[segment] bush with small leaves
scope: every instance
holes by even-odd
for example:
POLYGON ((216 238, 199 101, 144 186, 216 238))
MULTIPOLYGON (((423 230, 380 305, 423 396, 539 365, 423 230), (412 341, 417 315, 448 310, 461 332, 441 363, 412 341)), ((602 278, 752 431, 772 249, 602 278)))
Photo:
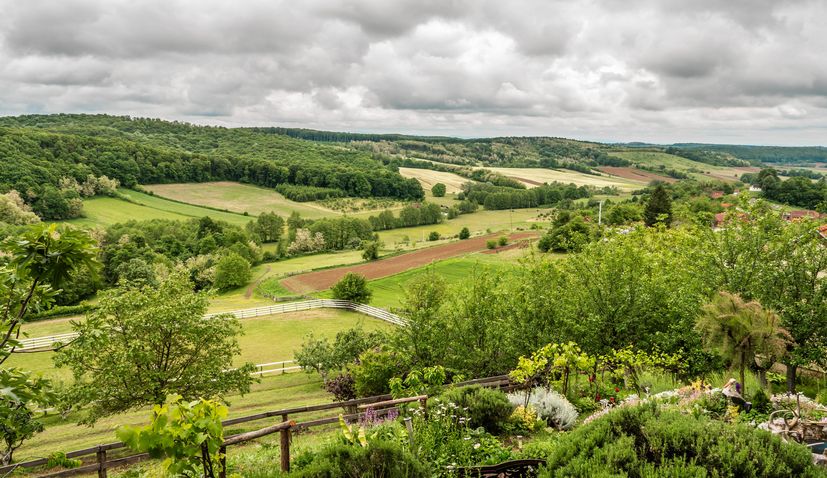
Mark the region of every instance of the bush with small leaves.
POLYGON ((496 249, 497 247, 497 241, 493 239, 486 241, 486 247, 491 250, 496 249))
POLYGON ((469 238, 470 236, 470 231, 467 227, 463 227, 460 232, 458 236, 460 240, 464 240, 469 238))
POLYGON ((447 189, 445 184, 441 183, 437 183, 432 187, 431 191, 434 197, 444 197, 446 193, 447 189))
POLYGON ((478 386, 451 388, 439 396, 438 400, 455 404, 461 408, 466 409, 466 416, 470 419, 472 427, 482 427, 488 432, 494 434, 500 433, 504 428, 515 408, 509 401, 508 397, 503 392, 478 386))
POLYGON ((348 373, 344 373, 337 376, 325 383, 325 389, 334 396, 334 401, 346 401, 355 399, 356 397, 355 381, 352 375, 348 373))
POLYGON ((343 300, 359 303, 368 303, 373 293, 368 289, 366 278, 362 275, 349 272, 338 282, 331 289, 334 299, 343 300))
POLYGON ((429 233, 428 237, 428 241, 436 241, 440 239, 440 235, 437 231, 433 231, 429 233))

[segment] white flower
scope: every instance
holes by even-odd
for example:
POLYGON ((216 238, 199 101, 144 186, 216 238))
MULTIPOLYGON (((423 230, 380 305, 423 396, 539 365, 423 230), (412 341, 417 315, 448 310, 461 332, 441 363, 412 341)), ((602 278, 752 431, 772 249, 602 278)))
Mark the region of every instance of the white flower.
POLYGON ((481 445, 479 444, 481 443, 478 443, 474 444, 473 448, 475 449, 479 449, 481 445))

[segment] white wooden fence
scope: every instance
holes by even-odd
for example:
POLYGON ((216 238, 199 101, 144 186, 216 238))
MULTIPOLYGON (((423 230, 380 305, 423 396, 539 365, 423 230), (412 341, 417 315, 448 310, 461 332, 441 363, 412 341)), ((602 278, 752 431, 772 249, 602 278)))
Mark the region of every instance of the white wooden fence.
MULTIPOLYGON (((332 308, 349 310, 357 312, 403 327, 406 323, 405 319, 384 309, 343 300, 325 299, 314 299, 305 301, 277 304, 270 306, 208 314, 203 318, 210 318, 220 315, 229 314, 239 319, 243 319, 301 311, 322 308, 332 308)), ((25 339, 20 340, 18 348, 27 351, 52 348, 55 343, 66 343, 77 337, 77 333, 73 332, 51 336, 25 339)))

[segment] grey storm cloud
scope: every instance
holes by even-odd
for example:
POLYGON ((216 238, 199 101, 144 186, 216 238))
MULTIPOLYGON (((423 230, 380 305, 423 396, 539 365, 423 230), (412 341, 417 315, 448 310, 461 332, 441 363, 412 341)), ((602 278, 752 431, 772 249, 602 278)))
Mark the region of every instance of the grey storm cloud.
POLYGON ((485 136, 496 135, 548 135, 619 141, 716 141, 788 144, 824 144, 827 124, 827 28, 827 3, 819 0, 637 0, 615 1, 583 0, 339 0, 152 1, 100 0, 0 0, 0 114, 63 112, 102 112, 167 118, 209 124, 242 125, 270 124, 341 130, 485 136))

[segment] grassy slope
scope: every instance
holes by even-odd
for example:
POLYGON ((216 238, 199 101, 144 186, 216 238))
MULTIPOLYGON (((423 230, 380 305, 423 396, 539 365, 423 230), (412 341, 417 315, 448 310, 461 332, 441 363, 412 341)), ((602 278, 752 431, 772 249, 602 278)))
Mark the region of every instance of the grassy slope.
POLYGON ((482 233, 487 230, 496 231, 509 230, 513 224, 513 229, 522 228, 527 229, 532 224, 531 220, 541 213, 550 211, 550 209, 516 209, 511 212, 507 210, 489 211, 483 210, 470 214, 462 215, 454 219, 440 224, 402 228, 378 232, 379 236, 388 248, 396 248, 406 237, 411 241, 416 241, 418 245, 422 244, 431 231, 437 231, 442 236, 447 237, 456 236, 463 227, 468 227, 472 233, 482 233))
MULTIPOLYGON (((356 313, 332 309, 318 309, 314 310, 247 319, 241 321, 245 335, 239 340, 242 352, 236 363, 252 362, 257 363, 265 363, 292 359, 295 350, 299 348, 306 335, 311 332, 320 337, 334 337, 337 332, 361 324, 368 330, 390 327, 387 323, 356 313)), ((33 371, 48 377, 67 381, 72 377, 67 369, 54 369, 51 352, 26 354, 15 354, 7 361, 7 365, 33 371)), ((57 319, 56 326, 49 330, 44 326, 49 322, 28 324, 26 328, 31 337, 35 337, 70 331, 69 320, 57 319)))
POLYGON ((152 191, 158 196, 196 205, 208 206, 240 213, 247 212, 252 215, 258 215, 263 212, 274 212, 283 216, 288 216, 294 211, 309 219, 333 216, 339 214, 334 211, 322 207, 311 202, 303 203, 292 201, 273 190, 255 186, 231 182, 212 182, 208 183, 197 183, 146 185, 145 189, 152 191))
MULTIPOLYGON (((645 183, 607 175, 600 176, 582 173, 576 171, 560 169, 530 168, 498 168, 485 168, 513 178, 518 179, 526 179, 542 183, 547 182, 552 182, 573 183, 577 185, 589 185, 597 187, 614 186, 623 191, 629 191, 640 189, 645 183)), ((528 188, 536 185, 528 184, 528 188)))
POLYGON ((122 192, 131 198, 135 202, 130 202, 116 198, 101 197, 84 200, 84 211, 85 217, 68 221, 67 222, 86 227, 104 226, 130 220, 167 219, 184 220, 206 216, 241 226, 253 219, 241 214, 230 213, 172 201, 131 190, 122 190, 122 192))
POLYGON ((429 193, 434 184, 441 183, 445 185, 448 193, 454 193, 458 192, 463 184, 471 181, 463 177, 453 173, 430 170, 426 169, 410 168, 399 168, 399 173, 405 177, 412 178, 416 178, 421 184, 424 190, 429 193))
POLYGON ((662 166, 680 171, 687 172, 692 178, 708 180, 712 177, 717 178, 726 178, 734 180, 746 171, 738 168, 718 166, 697 162, 681 157, 661 152, 639 151, 623 151, 621 152, 612 152, 611 155, 625 159, 637 163, 653 167, 657 167, 662 166))

